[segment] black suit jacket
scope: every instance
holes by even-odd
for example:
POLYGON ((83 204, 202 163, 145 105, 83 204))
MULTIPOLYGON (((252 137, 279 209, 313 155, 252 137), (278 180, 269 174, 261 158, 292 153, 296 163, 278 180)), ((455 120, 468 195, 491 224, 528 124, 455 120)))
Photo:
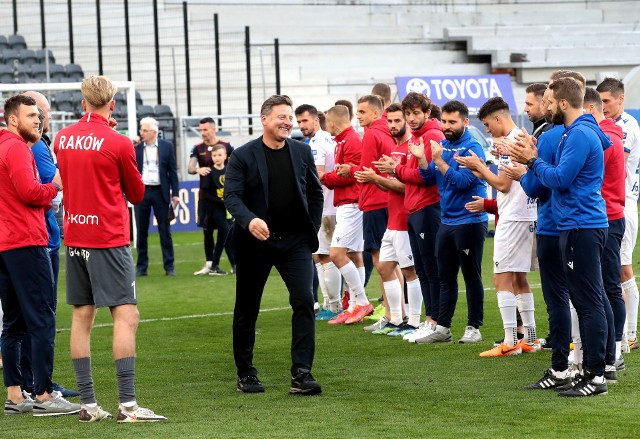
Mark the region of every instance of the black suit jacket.
MULTIPOLYGON (((230 158, 225 175, 224 199, 226 208, 235 219, 233 233, 252 236, 248 230, 249 223, 256 217, 265 220, 267 216, 269 192, 268 183, 269 172, 263 147, 262 136, 234 150, 230 158)), ((296 184, 294 189, 302 201, 307 217, 299 219, 308 225, 306 229, 311 246, 314 251, 318 248, 317 234, 321 224, 323 205, 323 194, 321 185, 310 147, 303 143, 290 139, 286 139, 293 166, 296 184)))
MULTIPOLYGON (((158 146, 159 172, 162 194, 166 203, 169 204, 171 199, 171 195, 178 196, 179 189, 178 178, 176 167, 176 161, 173 149, 173 145, 169 142, 159 139, 157 141, 158 146)), ((136 158, 139 171, 142 175, 144 158, 144 142, 135 145, 136 158)))

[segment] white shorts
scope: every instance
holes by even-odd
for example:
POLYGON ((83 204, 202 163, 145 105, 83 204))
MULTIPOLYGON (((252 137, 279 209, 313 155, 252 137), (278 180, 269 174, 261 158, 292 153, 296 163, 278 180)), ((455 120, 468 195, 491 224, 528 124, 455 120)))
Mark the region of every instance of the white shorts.
POLYGON ((322 217, 321 226, 318 233, 319 249, 313 254, 326 255, 330 255, 330 250, 331 242, 334 232, 336 225, 336 215, 327 215, 322 217))
POLYGON ((632 255, 636 244, 638 231, 638 210, 627 210, 626 208, 624 212, 625 216, 625 230, 621 244, 621 248, 620 252, 621 258, 621 266, 632 265, 632 255))
POLYGON ((331 243, 331 247, 340 248, 345 248, 349 251, 354 252, 362 252, 364 247, 363 230, 363 213, 359 209, 357 203, 337 206, 336 213, 336 223, 331 243))
POLYGON ((410 244, 408 231, 397 231, 387 229, 384 234, 382 240, 379 258, 379 262, 397 262, 401 268, 407 268, 415 265, 410 244))
POLYGON ((510 221, 500 219, 494 237, 494 254, 493 258, 494 266, 494 273, 517 272, 527 272, 531 271, 532 256, 534 241, 535 229, 535 225, 534 221, 510 221))

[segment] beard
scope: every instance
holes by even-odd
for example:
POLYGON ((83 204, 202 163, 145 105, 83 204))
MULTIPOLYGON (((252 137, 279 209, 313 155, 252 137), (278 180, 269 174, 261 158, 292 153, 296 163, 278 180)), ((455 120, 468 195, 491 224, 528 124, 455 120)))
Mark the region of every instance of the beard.
POLYGON ((401 129, 396 132, 395 133, 391 132, 391 136, 395 138, 402 138, 406 133, 406 123, 401 129))
POLYGON ((564 125, 564 113, 558 106, 555 113, 552 113, 552 115, 551 122, 557 125, 564 125))
POLYGON ((465 128, 463 127, 462 129, 457 131, 455 130, 449 130, 443 131, 443 133, 446 139, 452 142, 454 142, 462 137, 463 133, 464 135, 465 128))
POLYGON ((35 143, 40 139, 40 135, 32 129, 29 129, 28 125, 19 124, 17 128, 18 132, 19 135, 28 143, 35 143))

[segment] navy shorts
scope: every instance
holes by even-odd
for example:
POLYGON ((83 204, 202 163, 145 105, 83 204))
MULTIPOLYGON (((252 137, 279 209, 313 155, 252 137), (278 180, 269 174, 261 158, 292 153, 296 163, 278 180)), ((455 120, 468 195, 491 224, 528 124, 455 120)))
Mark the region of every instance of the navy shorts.
POLYGON ((367 251, 380 250, 383 236, 386 230, 388 219, 388 215, 387 208, 380 209, 366 212, 363 212, 363 226, 364 250, 367 251))

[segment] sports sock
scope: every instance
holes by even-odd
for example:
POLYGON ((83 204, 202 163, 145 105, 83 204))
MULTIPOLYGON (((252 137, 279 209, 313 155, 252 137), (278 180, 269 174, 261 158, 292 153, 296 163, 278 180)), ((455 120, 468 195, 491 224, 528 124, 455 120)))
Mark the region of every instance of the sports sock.
POLYGON ((622 354, 622 346, 621 348, 622 342, 620 341, 616 341, 615 346, 616 344, 615 353, 615 358, 618 359, 622 354))
POLYGON ((638 312, 639 300, 640 302, 638 287, 635 278, 632 278, 621 284, 625 294, 625 304, 627 320, 626 321, 626 332, 628 340, 634 340, 637 336, 638 312))
POLYGON ((521 293, 516 296, 517 303, 524 327, 525 328, 524 337, 525 342, 529 344, 533 344, 537 338, 534 311, 534 298, 532 292, 521 293))
POLYGON ((408 316, 408 324, 415 327, 418 327, 420 323, 420 317, 422 309, 422 300, 423 300, 421 287, 419 278, 412 281, 407 281, 407 288, 408 304, 407 308, 408 316))
POLYGON ((504 342, 508 347, 513 347, 518 343, 517 334, 517 320, 516 316, 517 302, 516 297, 511 291, 498 291, 497 294, 498 305, 502 317, 504 330, 505 333, 504 342))
POLYGON ((593 383, 596 384, 602 384, 605 382, 603 374, 599 376, 595 376, 592 380, 593 383))
POLYGON ((322 264, 324 276, 324 280, 328 297, 329 306, 332 311, 336 313, 340 298, 340 292, 342 284, 342 280, 340 272, 333 262, 322 264), (335 309, 333 308, 335 303, 335 309))
POLYGON ((362 267, 357 267, 357 270, 360 277, 361 282, 363 286, 363 289, 366 279, 366 271, 364 266, 360 266, 362 267))
POLYGON ((83 404, 97 403, 95 396, 91 368, 91 357, 84 357, 82 358, 72 359, 75 372, 77 385, 80 396, 80 402, 83 404))
POLYGON ((359 274, 359 270, 352 261, 350 261, 342 267, 338 269, 347 283, 350 294, 349 306, 348 311, 351 312, 355 307, 357 303, 363 301, 357 296, 361 296, 365 301, 364 305, 368 304, 369 302, 366 295, 361 278, 359 274))
POLYGON ((558 379, 564 379, 567 377, 568 373, 568 369, 566 369, 563 371, 556 371, 552 369, 551 369, 553 376, 558 379))
POLYGON ((135 386, 134 382, 135 368, 135 357, 126 357, 115 360, 119 403, 128 403, 135 400, 135 386))
POLYGON ((323 268, 322 263, 316 263, 315 265, 317 273, 318 281, 318 285, 322 293, 323 299, 323 309, 325 306, 329 301, 329 299, 326 287, 325 280, 324 272, 323 268))
POLYGON ((390 313, 390 323, 397 326, 402 323, 402 307, 401 303, 402 299, 402 288, 398 279, 397 278, 393 280, 384 282, 383 285, 385 291, 390 313))

